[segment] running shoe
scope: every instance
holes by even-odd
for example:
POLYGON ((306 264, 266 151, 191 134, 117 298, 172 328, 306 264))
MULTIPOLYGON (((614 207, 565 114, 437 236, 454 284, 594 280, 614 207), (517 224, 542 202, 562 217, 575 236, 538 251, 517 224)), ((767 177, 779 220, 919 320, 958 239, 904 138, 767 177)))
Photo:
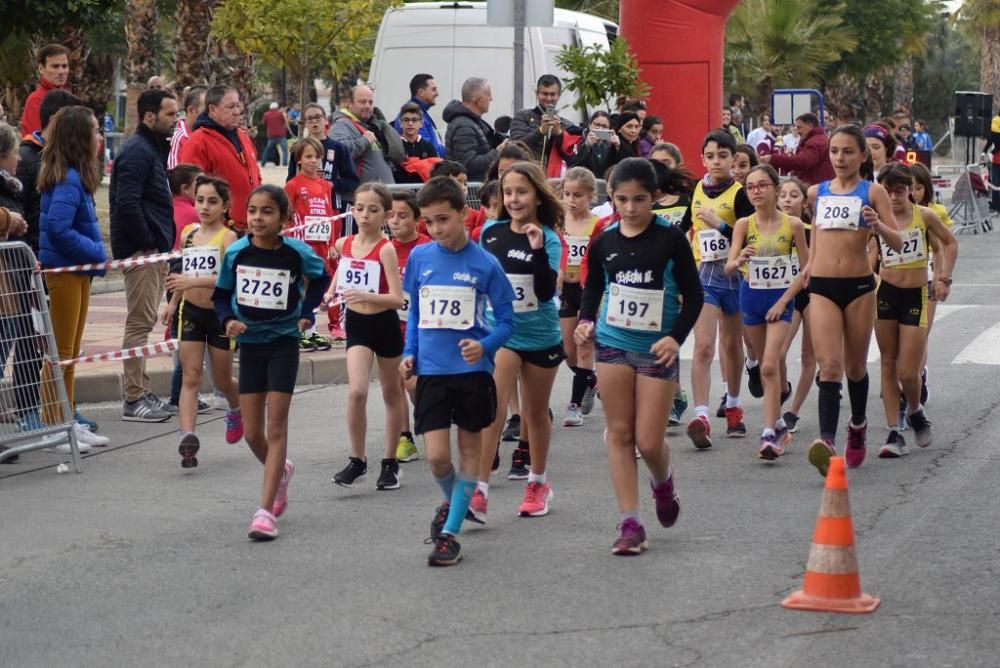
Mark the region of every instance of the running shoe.
POLYGON ((93 447, 104 447, 109 445, 111 440, 106 437, 97 434, 88 429, 83 423, 75 422, 73 426, 78 444, 81 443, 93 447))
MULTIPOLYGON (((69 454, 72 452, 70 444, 67 441, 58 445, 54 446, 54 449, 61 454, 69 454)), ((42 443, 51 442, 55 442, 62 440, 60 434, 54 434, 45 436, 39 438, 42 443)), ((93 448, 90 445, 78 440, 77 442, 78 452, 81 454, 88 452, 93 448)))
POLYGON ((225 440, 230 444, 234 444, 238 442, 244 437, 244 428, 241 411, 227 411, 225 418, 225 440))
POLYGON ((778 443, 775 436, 766 436, 761 438, 760 446, 758 452, 758 458, 767 461, 773 461, 784 454, 784 447, 778 443))
POLYGON ((748 390, 753 397, 758 398, 762 398, 764 395, 764 389, 762 381, 760 364, 759 363, 753 367, 745 366, 746 373, 748 377, 747 386, 748 390))
POLYGON ((428 565, 440 567, 452 566, 461 561, 462 557, 460 553, 461 547, 455 537, 448 534, 442 534, 432 542, 434 546, 428 558, 428 565))
POLYGON ((780 455, 784 454, 784 449, 791 444, 792 438, 791 433, 788 428, 786 423, 780 422, 779 421, 780 427, 776 425, 775 430, 775 443, 781 447, 780 455))
POLYGON ((921 373, 921 404, 925 406, 928 402, 929 394, 927 380, 927 368, 925 367, 921 373))
POLYGON ((77 411, 74 411, 74 419, 76 423, 84 425, 88 429, 93 432, 98 431, 98 423, 91 419, 87 418, 82 415, 77 411))
POLYGON ((730 438, 741 438, 746 436, 747 431, 743 419, 744 416, 742 407, 733 407, 725 409, 725 415, 727 423, 727 436, 730 438))
POLYGON ((248 537, 253 540, 260 541, 267 541, 275 539, 278 535, 275 515, 262 508, 256 511, 252 519, 248 532, 248 537))
POLYGON ((335 325, 330 327, 330 331, 331 337, 334 342, 342 341, 346 340, 346 334, 343 328, 339 325, 335 325))
POLYGON ((582 412, 579 406, 571 403, 567 408, 563 423, 563 426, 568 427, 575 427, 583 425, 583 417, 582 412))
POLYGON ((688 398, 686 394, 682 389, 678 389, 673 401, 669 418, 668 419, 668 426, 680 426, 683 414, 688 407, 688 398))
POLYGON ((447 519, 450 508, 450 503, 446 501, 436 508, 434 517, 432 520, 430 527, 430 541, 435 541, 440 536, 447 519))
POLYGON ((466 518, 476 523, 486 525, 488 506, 488 500, 481 490, 477 488, 473 495, 466 518))
POLYGON ((501 436, 501 440, 509 442, 515 442, 519 440, 520 434, 520 426, 521 418, 517 413, 509 417, 506 422, 501 436))
POLYGON ((397 445, 396 458, 399 462, 404 463, 413 461, 419 459, 419 451, 412 437, 401 434, 397 445))
POLYGON ((165 407, 161 407, 158 401, 151 395, 147 395, 135 401, 130 402, 126 400, 123 402, 122 417, 123 421, 143 422, 152 423, 161 423, 170 419, 172 415, 165 407))
POLYGON ((628 518, 618 526, 619 535, 613 545, 612 554, 619 556, 633 556, 641 554, 644 550, 648 549, 648 542, 646 537, 646 533, 642 525, 636 520, 632 518, 628 518))
POLYGON ((284 513, 288 504, 288 487, 291 479, 294 473, 294 466, 292 462, 286 459, 283 472, 272 508, 272 512, 275 517, 281 517, 284 513))
POLYGON ((675 491, 674 482, 672 475, 672 471, 668 470, 668 475, 667 480, 657 486, 651 479, 650 484, 655 503, 656 513, 661 526, 668 528, 673 526, 676 523, 680 510, 679 498, 675 491))
POLYGON ((895 429, 891 430, 885 444, 879 449, 878 458, 897 458, 905 456, 909 454, 909 449, 903 436, 895 429))
POLYGON ((526 486, 523 500, 518 509, 518 514, 522 517, 538 517, 547 515, 549 512, 549 501, 553 498, 553 494, 550 484, 546 483, 533 482, 529 482, 526 486))
MULTIPOLYGON (((197 403, 197 414, 207 414, 212 412, 213 408, 211 404, 204 400, 199 397, 197 403)), ((228 409, 228 400, 227 402, 227 411, 228 409)))
POLYGON ((864 425, 857 427, 852 424, 848 424, 848 430, 847 441, 845 451, 845 457, 846 463, 849 468, 858 468, 863 462, 866 455, 866 443, 867 421, 864 425))
POLYGON ((380 491, 395 490, 400 488, 400 475, 399 462, 394 459, 382 459, 381 464, 381 470, 376 485, 376 489, 380 491))
POLYGON ((816 439, 811 445, 808 451, 808 461, 817 469, 821 476, 825 477, 829 467, 830 458, 836 455, 836 450, 834 444, 830 441, 820 439, 816 439))
POLYGON ((782 418, 786 426, 789 433, 794 433, 797 431, 799 419, 799 416, 789 411, 785 411, 782 418))
POLYGON ((315 352, 317 348, 316 344, 307 336, 304 333, 300 335, 299 351, 308 353, 311 352, 315 352))
POLYGON ((528 478, 530 463, 530 453, 528 449, 515 448, 512 454, 512 463, 507 477, 510 480, 525 480, 528 478))
POLYGON ((332 482, 338 485, 346 487, 350 487, 357 481, 365 476, 367 472, 367 462, 352 456, 346 466, 333 477, 332 482))
POLYGON ((589 415, 593 409, 596 393, 596 387, 588 387, 585 391, 580 405, 581 411, 584 416, 589 415))
POLYGON ((152 392, 146 394, 146 396, 149 402, 154 405, 167 412, 172 416, 176 416, 180 410, 169 402, 160 398, 152 392))
POLYGON ((316 332, 308 337, 310 342, 315 346, 316 350, 323 351, 329 351, 332 347, 332 341, 316 332))
POLYGON ((198 466, 198 461, 196 455, 200 448, 200 441, 196 435, 192 433, 188 433, 183 436, 178 447, 178 451, 181 457, 181 464, 182 468, 193 468, 198 466))
POLYGON ((793 390, 792 386, 790 382, 786 381, 786 389, 781 393, 780 398, 780 405, 783 405, 788 399, 791 395, 793 390))
POLYGON ((723 393, 719 406, 716 413, 716 417, 720 418, 724 418, 726 409, 727 398, 727 394, 723 393))
POLYGON ((907 421, 914 431, 917 445, 922 448, 929 447, 932 443, 933 438, 932 429, 932 424, 930 420, 926 418, 924 411, 921 408, 908 416, 907 421))
POLYGON ((710 423, 707 417, 703 416, 698 416, 690 421, 687 426, 687 434, 695 447, 699 449, 706 449, 712 447, 712 442, 710 436, 711 430, 710 423))

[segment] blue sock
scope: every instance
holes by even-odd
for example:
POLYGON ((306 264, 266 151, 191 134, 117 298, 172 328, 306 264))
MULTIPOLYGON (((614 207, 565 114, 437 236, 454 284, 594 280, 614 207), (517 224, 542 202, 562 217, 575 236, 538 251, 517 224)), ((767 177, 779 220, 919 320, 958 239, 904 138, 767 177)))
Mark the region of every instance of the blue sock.
POLYGON ((463 475, 455 480, 447 519, 443 531, 454 536, 458 535, 461 529, 462 523, 469 508, 471 500, 476 488, 476 480, 472 477, 467 477, 463 475))
POLYGON ((435 480, 443 492, 445 502, 449 502, 453 493, 453 488, 455 481, 455 473, 453 468, 448 474, 448 475, 442 478, 435 478, 435 480))

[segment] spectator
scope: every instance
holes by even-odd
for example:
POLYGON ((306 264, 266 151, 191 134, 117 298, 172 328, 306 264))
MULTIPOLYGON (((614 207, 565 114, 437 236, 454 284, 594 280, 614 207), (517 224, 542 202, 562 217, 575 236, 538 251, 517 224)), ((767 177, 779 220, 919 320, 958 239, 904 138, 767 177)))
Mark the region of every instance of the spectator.
POLYGON ((799 137, 794 126, 787 126, 787 132, 782 133, 781 142, 785 154, 794 153, 798 146, 799 142, 799 137))
POLYGON ((753 147, 758 154, 768 154, 773 152, 776 142, 770 120, 770 116, 767 112, 761 115, 761 125, 756 128, 749 133, 746 138, 746 143, 753 147))
POLYGON ((916 120, 914 124, 914 137, 916 144, 918 150, 927 151, 933 151, 933 141, 927 130, 926 122, 922 120, 916 120))
POLYGON ((641 121, 635 112, 624 112, 618 115, 616 131, 620 141, 614 165, 626 158, 633 157, 639 157, 640 150, 639 137, 641 130, 641 121))
POLYGON ((155 75, 148 79, 146 89, 149 90, 164 90, 165 88, 161 76, 155 75))
POLYGON ((214 86, 205 93, 205 111, 200 114, 194 124, 194 131, 181 148, 179 161, 200 167, 204 172, 226 180, 230 185, 232 198, 230 216, 238 232, 245 231, 246 224, 247 201, 252 190, 262 183, 253 141, 244 129, 240 127, 242 116, 242 105, 236 90, 227 86, 214 86))
POLYGON ((281 150, 278 160, 278 166, 288 166, 288 135, 290 131, 288 118, 284 111, 280 109, 277 102, 271 102, 268 111, 263 114, 262 121, 266 131, 267 143, 261 155, 261 165, 263 166, 267 163, 271 150, 276 147, 281 150))
POLYGON ((289 128, 290 132, 293 137, 298 137, 299 133, 299 121, 301 116, 300 112, 295 104, 292 104, 287 110, 287 115, 289 123, 289 128))
POLYGON ((509 136, 511 140, 523 142, 531 149, 534 159, 541 162, 544 170, 552 162, 562 163, 573 154, 572 146, 579 141, 583 131, 576 129, 573 141, 564 141, 564 132, 573 126, 573 122, 559 116, 557 108, 563 87, 559 78, 551 74, 544 74, 538 80, 536 86, 536 106, 516 112, 511 123, 509 136))
POLYGON ((658 144, 661 140, 664 128, 662 120, 659 116, 650 115, 643 118, 640 134, 640 157, 648 157, 650 152, 654 146, 658 144))
MULTIPOLYGON (((72 106, 63 109, 53 117, 42 152, 37 186, 41 194, 40 221, 40 262, 43 268, 55 268, 90 263, 104 263, 106 259, 93 196, 101 180, 98 156, 102 144, 98 121, 91 110, 82 106, 72 106)), ((103 275, 104 271, 50 273, 44 274, 49 296, 52 328, 59 359, 78 358, 87 317, 93 275, 103 275)), ((64 424, 71 417, 60 414, 53 367, 45 363, 41 369, 42 421, 49 425, 64 424)), ((95 435, 79 422, 74 422, 74 428, 78 442, 86 445, 107 445, 107 439, 95 435)), ((74 365, 61 370, 69 405, 74 406, 74 365)))
POLYGON ((722 112, 722 127, 734 137, 737 145, 746 143, 742 133, 738 126, 733 123, 733 117, 731 109, 727 107, 723 107, 722 112))
POLYGON ((482 117, 489 109, 492 98, 490 83, 484 78, 472 77, 463 82, 461 91, 462 101, 453 100, 444 108, 443 117, 448 126, 446 133, 446 143, 449 158, 465 165, 470 181, 481 182, 490 164, 497 159, 497 147, 505 144, 510 139, 499 140, 493 129, 482 117))
POLYGON ((190 137, 192 130, 191 125, 205 109, 205 94, 207 87, 198 85, 190 87, 184 97, 184 115, 178 122, 170 143, 170 151, 167 166, 168 170, 174 169, 179 162, 180 151, 184 144, 190 137))
POLYGON ((904 149, 909 150, 917 150, 918 146, 915 136, 913 134, 909 125, 904 123, 899 126, 898 131, 898 137, 900 142, 904 149))
POLYGON ((420 134, 423 120, 421 107, 413 102, 407 102, 402 107, 397 121, 403 129, 401 138, 407 159, 394 168, 394 175, 396 183, 422 183, 430 179, 429 173, 433 163, 440 160, 434 145, 420 134))
POLYGON ((803 182, 812 185, 834 178, 835 174, 829 158, 828 139, 815 114, 808 112, 797 117, 795 121, 795 131, 798 137, 797 147, 793 155, 772 154, 760 156, 760 162, 770 165, 786 174, 791 173, 803 182))
MULTIPOLYGON (((120 259, 170 251, 174 245, 173 201, 166 170, 169 144, 177 119, 177 103, 172 93, 161 89, 142 92, 137 103, 139 122, 135 134, 126 141, 113 165, 109 190, 111 247, 114 257, 120 259)), ((163 293, 166 264, 152 263, 123 269, 127 313, 124 325, 123 350, 146 345, 157 320, 158 306, 163 293)), ((163 422, 171 417, 167 404, 152 393, 145 358, 123 359, 123 379, 124 399, 122 419, 126 421, 163 422)))
POLYGON ((731 113, 731 123, 737 127, 742 135, 745 136, 747 129, 744 120, 744 116, 743 112, 746 104, 745 96, 738 94, 731 94, 729 98, 729 106, 731 113))
POLYGON ((608 171, 618 160, 618 152, 622 142, 619 135, 611 130, 611 117, 607 112, 599 110, 592 113, 588 132, 583 142, 577 146, 577 153, 568 162, 569 166, 582 166, 588 169, 598 178, 604 178, 608 171))
POLYGON ((37 66, 39 75, 39 86, 26 99, 21 118, 21 136, 26 136, 42 129, 40 114, 41 103, 49 91, 66 88, 69 75, 69 49, 59 44, 49 44, 39 49, 36 55, 37 66))
POLYGON ((374 105, 374 93, 368 85, 357 85, 350 93, 348 104, 333 115, 329 137, 346 146, 359 169, 360 183, 377 181, 390 184, 394 183, 392 164, 401 162, 404 158, 402 143, 399 136, 374 105))
MULTIPOLYGON (((435 123, 429 112, 430 107, 434 106, 439 95, 437 83, 430 74, 417 74, 410 81, 409 88, 411 95, 409 102, 417 105, 420 110, 422 119, 418 131, 420 137, 427 141, 433 146, 438 157, 446 157, 446 148, 443 144, 435 123)), ((402 116, 402 111, 394 122, 394 128, 398 134, 403 135, 402 116)))
MULTIPOLYGON (((321 165, 321 170, 324 179, 333 185, 333 206, 341 212, 346 202, 352 201, 354 191, 359 184, 358 173, 348 147, 340 142, 327 138, 327 122, 326 113, 322 106, 317 103, 308 103, 304 109, 303 116, 305 123, 305 136, 313 138, 320 142, 324 149, 321 165)), ((298 167, 295 160, 290 160, 286 183, 296 175, 298 167)))

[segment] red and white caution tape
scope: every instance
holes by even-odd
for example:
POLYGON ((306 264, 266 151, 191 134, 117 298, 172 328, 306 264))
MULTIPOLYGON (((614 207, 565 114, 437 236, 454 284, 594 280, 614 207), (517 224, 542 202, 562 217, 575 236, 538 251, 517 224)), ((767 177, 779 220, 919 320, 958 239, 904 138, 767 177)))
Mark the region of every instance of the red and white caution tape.
POLYGON ((143 357, 151 357, 170 353, 178 349, 179 339, 173 339, 155 344, 137 347, 126 350, 84 356, 73 359, 60 361, 59 366, 70 366, 82 363, 119 360, 143 357))
POLYGON ((183 256, 179 250, 170 252, 110 261, 103 263, 95 263, 43 269, 43 273, 59 273, 92 271, 99 270, 122 269, 168 261, 183 256))

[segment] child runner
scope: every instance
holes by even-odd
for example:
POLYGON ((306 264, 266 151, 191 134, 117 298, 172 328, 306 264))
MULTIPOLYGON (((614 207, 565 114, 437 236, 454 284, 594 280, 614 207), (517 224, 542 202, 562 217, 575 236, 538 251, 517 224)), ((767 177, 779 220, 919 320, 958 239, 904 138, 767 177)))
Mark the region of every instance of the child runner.
POLYGON ((355 192, 353 215, 359 233, 336 242, 336 251, 340 256, 337 275, 326 296, 326 302, 341 298, 346 306, 347 364, 349 388, 347 407, 347 421, 352 452, 347 466, 333 476, 334 483, 348 488, 367 473, 365 446, 367 427, 366 409, 372 363, 377 360, 386 419, 384 455, 376 490, 394 490, 400 488, 400 471, 396 454, 404 409, 404 394, 399 382, 399 367, 403 341, 397 310, 404 304, 395 250, 383 231, 388 213, 392 208, 392 196, 382 183, 370 182, 361 185, 355 192))
POLYGON ((876 310, 875 293, 876 283, 866 251, 869 239, 876 234, 897 252, 902 248, 902 240, 894 225, 891 205, 884 187, 862 179, 860 171, 868 158, 864 135, 855 124, 837 127, 830 139, 829 152, 836 178, 810 187, 808 197, 815 217, 809 264, 803 269, 805 283, 810 291, 810 321, 814 348, 820 369, 818 412, 820 437, 810 445, 808 459, 825 478, 831 456, 836 454, 835 441, 839 418, 841 379, 846 373, 851 412, 845 455, 848 465, 858 467, 865 457, 867 423, 866 411, 869 383, 866 363, 876 310))
POLYGON ((744 274, 740 297, 744 326, 754 350, 761 351, 760 370, 764 392, 763 413, 764 423, 758 455, 760 459, 773 460, 782 455, 790 437, 786 424, 780 416, 780 406, 791 392, 783 350, 792 317, 794 299, 801 286, 801 279, 793 279, 792 266, 793 241, 798 250, 800 261, 808 262, 808 250, 802 221, 777 210, 777 191, 780 181, 777 171, 768 165, 758 165, 748 172, 745 188, 756 213, 736 221, 726 271, 732 273, 738 270, 744 274))
POLYGON ((932 441, 931 423, 926 417, 921 398, 921 372, 926 352, 928 327, 927 306, 928 257, 931 245, 938 249, 938 266, 931 289, 942 301, 947 298, 958 248, 956 239, 932 210, 912 203, 913 171, 903 163, 892 163, 881 170, 877 180, 888 192, 894 218, 889 221, 898 228, 903 239, 902 252, 896 252, 883 242, 879 286, 877 292, 877 319, 875 323, 875 334, 881 353, 881 378, 882 396, 890 433, 878 456, 892 458, 907 454, 905 441, 899 433, 897 420, 901 411, 900 386, 906 398, 906 420, 913 429, 918 447, 928 447, 932 441))
MULTIPOLYGON (((417 233, 416 226, 420 214, 414 195, 409 192, 392 192, 392 214, 387 223, 392 233, 392 244, 397 256, 401 284, 405 284, 405 273, 409 256, 415 247, 430 242, 430 237, 417 233)), ((402 429, 396 451, 396 457, 399 462, 409 462, 419 458, 419 452, 414 441, 410 426, 410 412, 407 394, 412 401, 417 381, 400 378, 399 382, 404 391, 402 399, 402 429)), ((397 311, 404 340, 412 300, 411 295, 404 290, 402 307, 397 311)))
MULTIPOLYGON (((522 416, 530 434, 531 441, 520 440, 512 458, 512 469, 526 467, 528 482, 518 512, 521 517, 548 515, 552 492, 546 469, 552 427, 549 415, 549 400, 558 368, 564 358, 555 299, 562 245, 556 230, 561 225, 564 215, 562 205, 548 187, 544 173, 535 163, 519 162, 508 168, 501 176, 502 202, 498 219, 485 225, 480 240, 481 245, 499 260, 514 290, 514 334, 497 353, 494 377, 500 407, 505 405, 520 373, 522 416)), ((485 523, 488 497, 488 481, 504 421, 501 414, 483 435, 483 455, 480 461, 479 482, 471 508, 478 522, 485 523)))
POLYGON ((657 184, 655 173, 647 161, 629 157, 615 167, 610 178, 616 209, 622 217, 593 240, 587 260, 588 268, 576 338, 579 343, 596 337, 598 366, 607 425, 606 433, 610 474, 619 508, 619 535, 611 551, 616 555, 637 555, 648 547, 646 533, 639 519, 637 471, 633 448, 637 446, 650 472, 657 517, 664 528, 675 524, 680 508, 669 463, 669 449, 664 438, 668 413, 679 378, 679 349, 696 321, 702 307, 703 291, 688 241, 677 227, 651 211, 657 184))
MULTIPOLYGON (((747 377, 747 388, 752 397, 759 398, 764 397, 764 391, 759 364, 759 357, 753 346, 746 325, 741 332, 745 350, 745 366, 747 377)), ((735 149, 732 170, 733 178, 744 187, 750 170, 758 165, 758 156, 755 148, 748 144, 739 144, 735 149)), ((726 369, 725 350, 720 348, 720 366, 726 369)))
POLYGON ((416 375, 415 431, 423 435, 430 469, 445 498, 435 512, 430 537, 434 545, 427 562, 432 566, 451 566, 461 559, 459 543, 455 539, 466 516, 475 489, 482 447, 482 431, 496 420, 497 394, 492 375, 494 354, 513 331, 513 291, 496 258, 469 241, 463 221, 465 198, 459 185, 447 177, 434 177, 418 193, 418 203, 434 242, 413 249, 405 279, 406 292, 414 296, 407 325, 406 350, 399 370, 407 381, 416 375), (450 444, 450 425, 458 426, 458 474, 452 463, 450 444), (494 317, 492 329, 484 318, 488 298, 494 317))
POLYGON ((199 175, 195 182, 195 205, 200 224, 190 224, 181 234, 183 252, 181 272, 168 274, 165 287, 173 293, 166 310, 165 321, 170 321, 176 312, 180 339, 179 356, 183 371, 182 387, 178 403, 181 438, 178 448, 183 468, 197 467, 200 442, 195 432, 198 409, 198 391, 201 385, 205 353, 207 347, 215 385, 227 399, 229 407, 225 417, 225 440, 232 445, 242 438, 244 430, 240 409, 238 388, 232 376, 233 356, 232 340, 227 336, 215 312, 212 294, 224 254, 238 236, 224 224, 231 200, 228 182, 212 176, 199 175))
MULTIPOLYGON (((289 198, 293 216, 290 222, 291 227, 307 226, 290 233, 291 237, 305 241, 326 264, 328 274, 333 275, 330 248, 331 241, 340 238, 342 223, 340 219, 332 219, 340 213, 334 206, 334 195, 332 183, 324 178, 321 169, 323 146, 316 138, 305 137, 296 142, 292 150, 292 159, 298 166, 298 173, 286 182, 284 189, 289 198)), ((312 328, 301 335, 300 348, 305 352, 331 349, 331 342, 312 328)), ((327 311, 330 323, 339 322, 340 316, 339 305, 327 311)))
POLYGON ((278 536, 276 518, 285 513, 289 483, 294 471, 293 463, 286 458, 288 414, 298 369, 300 333, 313 324, 314 313, 330 280, 323 261, 303 242, 281 236, 281 231, 290 214, 287 196, 281 188, 273 185, 261 185, 252 192, 248 201, 247 236, 230 245, 224 257, 213 297, 216 312, 227 336, 236 337, 240 345, 239 385, 241 406, 247 443, 264 468, 261 502, 250 523, 249 538, 268 541, 278 536))

